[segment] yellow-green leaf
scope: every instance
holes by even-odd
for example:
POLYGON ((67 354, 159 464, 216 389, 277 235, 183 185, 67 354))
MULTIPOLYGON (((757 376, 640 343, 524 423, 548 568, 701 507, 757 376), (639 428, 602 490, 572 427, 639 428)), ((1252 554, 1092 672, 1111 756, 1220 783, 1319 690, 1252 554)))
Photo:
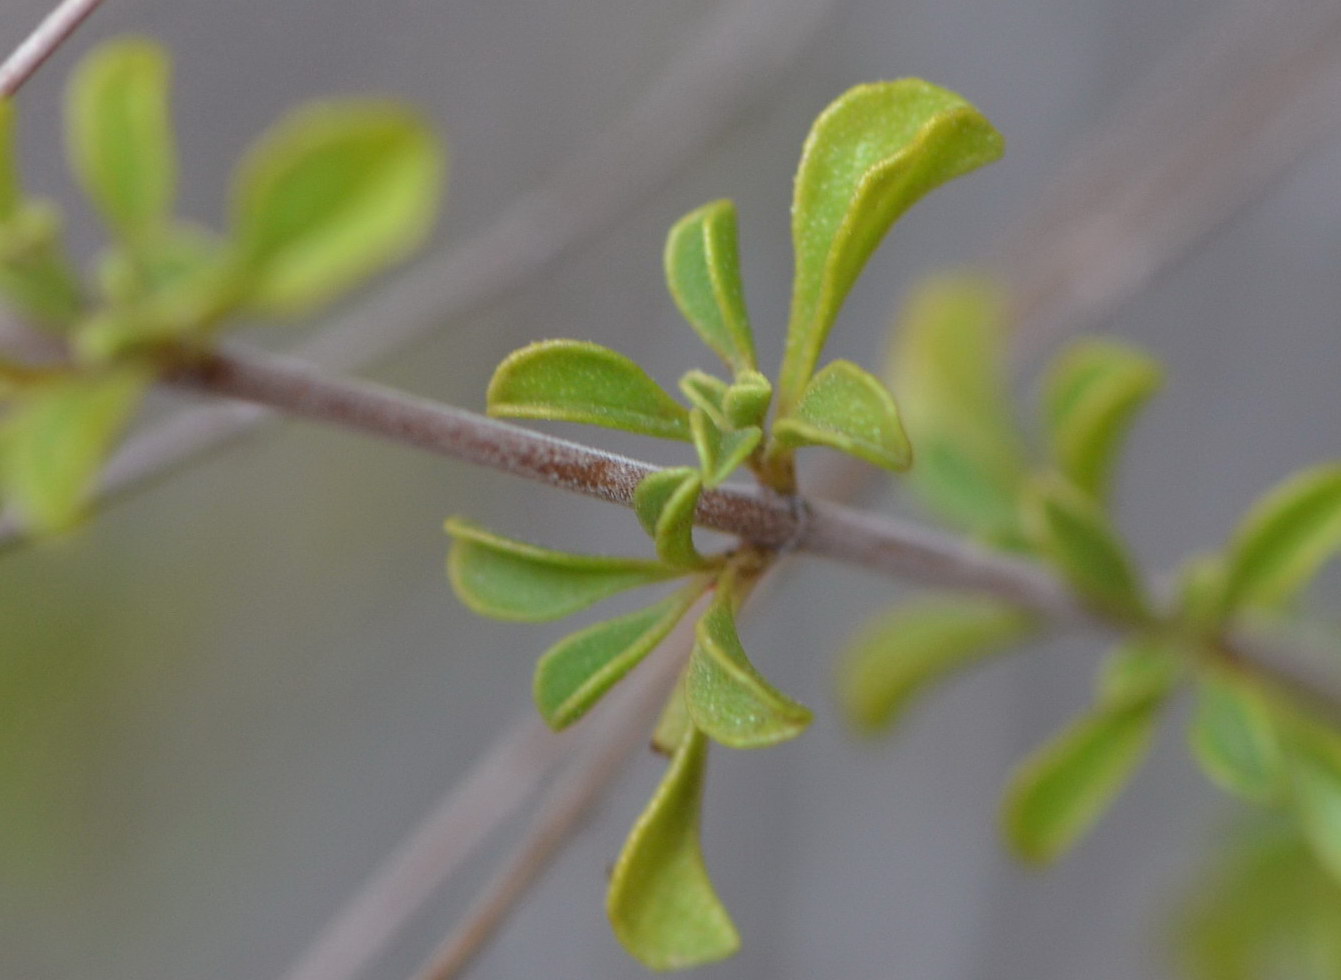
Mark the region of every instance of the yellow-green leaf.
POLYGON ((446 521, 446 529, 454 538, 447 565, 451 583, 462 602, 480 614, 502 619, 535 622, 561 618, 624 590, 650 584, 680 575, 683 571, 659 562, 631 558, 568 554, 497 535, 457 516, 446 521))
POLYGON ((423 242, 432 227, 445 178, 445 152, 424 121, 405 107, 389 102, 351 100, 304 105, 280 121, 250 150, 234 178, 233 213, 240 262, 248 284, 247 301, 252 310, 267 315, 297 315, 310 312, 406 255, 423 242))
POLYGON ((1026 509, 1028 525, 1039 549, 1086 600, 1108 613, 1139 621, 1148 620, 1150 613, 1139 575, 1107 517, 1091 499, 1058 480, 1039 479, 1032 486, 1026 509))
POLYGON ((1013 420, 1013 406, 1008 394, 1004 325, 1006 298, 997 284, 976 276, 939 277, 918 286, 900 316, 889 378, 898 395, 903 425, 917 454, 917 462, 904 479, 928 507, 954 526, 984 537, 1018 536, 1018 495, 1028 466, 1022 436, 1013 420))
POLYGON ((718 594, 697 626, 695 644, 686 676, 685 688, 688 710, 696 726, 718 742, 734 748, 752 748, 770 745, 795 737, 811 722, 811 711, 780 692, 759 674, 747 658, 736 631, 729 590, 719 586, 718 594))
POLYGON ((63 244, 60 215, 48 201, 23 202, 16 213, 0 223, 0 292, 25 319, 44 327, 68 329, 82 313, 84 302, 77 272, 67 257, 63 244))
POLYGON ((1077 720, 1031 755, 1013 772, 1004 795, 1003 822, 1008 841, 1023 859, 1037 863, 1048 863, 1069 850, 1098 820, 1144 758, 1153 733, 1161 699, 1145 697, 1104 705, 1077 720))
POLYGON ((15 136, 16 109, 12 99, 0 98, 0 227, 17 213, 22 195, 21 184, 18 172, 18 159, 15 136))
POLYGON ((1182 677, 1191 659, 1190 652, 1181 649, 1169 639, 1159 634, 1137 634, 1126 639, 1107 655, 1102 663, 1097 685, 1099 699, 1107 704, 1150 696, 1162 696, 1170 692, 1182 677))
POLYGON ((1337 882, 1341 882, 1341 733, 1315 724, 1300 722, 1291 734, 1288 763, 1290 782, 1289 791, 1299 824, 1316 858, 1337 882))
POLYGON ((648 608, 585 628, 561 640, 543 654, 537 663, 533 681, 534 698, 541 715, 553 729, 561 729, 578 720, 607 692, 663 640, 703 591, 703 584, 696 584, 648 608))
POLYGON ((1045 419, 1052 456, 1060 471, 1082 490, 1101 501, 1108 498, 1114 466, 1122 441, 1138 412, 1162 384, 1163 371, 1157 361, 1139 350, 1107 339, 1091 338, 1072 343, 1053 363, 1044 382, 1045 419))
POLYGON ((1278 797, 1284 781, 1284 759, 1277 726, 1262 695, 1245 681, 1225 673, 1207 671, 1199 684, 1196 710, 1189 731, 1192 750, 1206 775, 1224 789, 1258 802, 1268 802, 1278 797))
POLYGON ((695 408, 690 413, 691 435, 701 463, 703 486, 710 488, 715 487, 728 478, 736 468, 742 464, 758 446, 762 438, 762 430, 757 426, 725 431, 719 428, 710 416, 701 409, 695 408))
POLYGON ((744 298, 739 268, 736 212, 731 200, 719 200, 703 206, 688 214, 672 227, 665 247, 665 268, 669 289, 682 314, 709 347, 736 371, 755 367, 754 344, 744 298))
POLYGON ((634 826, 612 871, 606 909, 616 936, 632 955, 651 970, 684 970, 722 959, 739 949, 740 937, 709 878, 699 843, 700 814, 708 749, 708 740, 691 726, 687 729, 659 787, 634 826))
POLYGON ((682 742, 692 726, 692 721, 689 715, 684 689, 686 673, 682 671, 672 692, 665 703, 651 737, 651 745, 653 750, 667 756, 671 756, 682 742))
POLYGON ((85 191, 111 226, 119 233, 135 242, 154 232, 168 219, 176 193, 177 159, 169 105, 170 60, 160 45, 146 39, 124 39, 99 46, 80 64, 72 76, 67 100, 67 142, 72 169, 85 191))
POLYGON ((659 557, 668 564, 686 568, 704 567, 706 561, 695 548, 692 534, 696 505, 702 489, 702 481, 698 472, 687 467, 657 471, 641 481, 634 493, 634 508, 640 522, 653 538, 659 557))
POLYGON ((657 437, 689 441, 690 437, 688 411, 671 397, 633 360, 598 344, 572 340, 548 340, 532 344, 511 353, 496 369, 487 392, 488 413, 494 416, 576 422, 626 430, 657 437))
POLYGON ((817 118, 806 141, 796 177, 792 217, 795 270, 791 312, 779 390, 782 411, 790 410, 814 370, 827 335, 847 294, 893 221, 925 194, 945 182, 998 158, 1004 150, 1004 139, 974 107, 954 93, 916 78, 856 86, 838 98, 817 118))
POLYGON ((899 605, 867 623, 846 650, 838 667, 838 698, 848 718, 860 729, 872 731, 891 725, 928 687, 997 653, 1030 633, 1034 621, 1022 611, 993 600, 969 596, 934 596, 899 605))
POLYGON ((893 471, 905 470, 912 463, 912 448, 903 429, 895 401, 879 380, 852 362, 837 359, 813 376, 789 415, 778 420, 773 431, 779 444, 789 448, 811 445, 828 446, 893 471))
POLYGON ((44 531, 66 530, 79 519, 107 454, 137 408, 150 379, 139 369, 122 369, 110 374, 66 378, 27 388, 3 424, 3 474, 7 494, 33 528, 44 531))
POLYGON ((1284 480, 1253 505, 1235 532, 1227 551, 1222 608, 1229 613, 1245 607, 1273 607, 1290 600, 1341 547, 1341 464, 1331 463, 1308 468, 1284 480))
POLYGON ((718 427, 723 429, 735 427, 728 422, 724 407, 724 403, 729 390, 728 384, 721 379, 698 369, 690 369, 680 379, 677 385, 693 406, 704 411, 718 427))
POLYGON ((772 386, 767 377, 757 371, 747 370, 738 373, 735 379, 723 396, 722 407, 728 425, 734 428, 746 428, 752 426, 762 426, 772 395, 772 386))

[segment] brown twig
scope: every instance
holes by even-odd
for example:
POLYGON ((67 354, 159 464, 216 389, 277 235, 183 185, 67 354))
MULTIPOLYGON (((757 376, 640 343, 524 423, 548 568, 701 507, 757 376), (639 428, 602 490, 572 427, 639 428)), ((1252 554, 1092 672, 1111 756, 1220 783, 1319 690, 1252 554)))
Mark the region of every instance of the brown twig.
POLYGON ((41 66, 100 4, 103 0, 63 0, 0 65, 0 98, 12 98, 41 66))

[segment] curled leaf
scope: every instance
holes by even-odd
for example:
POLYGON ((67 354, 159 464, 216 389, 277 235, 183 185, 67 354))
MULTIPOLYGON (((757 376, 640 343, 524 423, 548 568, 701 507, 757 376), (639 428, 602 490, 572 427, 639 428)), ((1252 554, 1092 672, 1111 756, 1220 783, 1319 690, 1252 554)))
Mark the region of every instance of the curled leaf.
POLYGON ((703 585, 698 583, 648 608, 585 628, 561 640, 543 654, 537 663, 533 681, 534 698, 541 715, 552 728, 559 730, 580 719, 594 704, 662 641, 702 593, 703 585))
POLYGON ((1247 606, 1272 607, 1288 601, 1315 575, 1320 566, 1341 548, 1341 464, 1331 463, 1308 468, 1286 479, 1254 504, 1235 532, 1226 554, 1222 606, 1227 614, 1247 606))
POLYGON ((457 516, 446 521, 446 530, 454 538, 447 565, 450 580, 461 601, 480 614, 502 619, 535 622, 561 618, 624 590, 655 583, 682 574, 679 570, 659 562, 629 558, 567 554, 497 535, 457 516))
POLYGON ((671 397, 633 360, 598 344, 572 340, 548 340, 532 344, 511 353, 496 369, 487 392, 488 413, 494 416, 576 422, 620 429, 663 438, 689 441, 688 411, 671 397))
POLYGON ((706 561, 695 548, 692 534, 696 505, 702 489, 702 479, 695 470, 685 467, 659 471, 641 481, 634 494, 634 510, 644 527, 653 537, 659 557, 668 564, 686 568, 704 567, 706 561))
POLYGON ((695 725, 715 740, 732 748, 753 748, 767 746, 795 737, 810 724, 812 716, 808 709, 780 692, 759 674, 747 658, 736 631, 729 590, 719 587, 718 594, 697 626, 695 644, 686 676, 685 687, 687 707, 695 725))
POLYGON ((703 486, 710 488, 716 487, 730 476, 733 471, 743 463, 758 446, 762 438, 762 430, 756 426, 735 430, 721 430, 706 412, 696 408, 690 414, 691 434, 701 464, 703 486))
POLYGON ((71 165, 85 192, 117 231, 137 242, 155 231, 169 217, 176 191, 177 161, 169 104, 170 61, 165 51, 155 42, 139 39, 125 39, 101 45, 80 64, 72 77, 67 102, 67 139, 71 165))
POLYGON ((690 369, 680 379, 678 384, 680 389, 693 406, 705 412, 719 428, 734 428, 728 421, 724 408, 724 403, 729 390, 728 384, 721 379, 698 369, 690 369))
POLYGON ((607 912, 616 936, 632 955, 653 971, 686 969, 723 959, 739 949, 740 937, 708 876, 699 841, 700 814, 708 749, 707 739, 690 725, 674 755, 661 784, 633 828, 614 867, 607 896, 607 912))
POLYGON ((671 756, 686 737, 692 724, 688 711, 684 688, 686 674, 682 671, 671 694, 664 705, 651 738, 651 745, 653 750, 667 756, 671 756))
POLYGON ((60 215, 48 201, 23 202, 16 213, 0 223, 0 292, 25 318, 45 327, 68 329, 83 313, 84 301, 77 272, 67 256, 63 245, 60 215))
POLYGON ((1052 455, 1062 473, 1078 487, 1098 500, 1107 499, 1113 468, 1122 440, 1140 409, 1160 386, 1163 373, 1157 361, 1139 350, 1106 339, 1090 338, 1071 345, 1053 364, 1045 381, 1044 406, 1052 455))
POLYGON ((896 721, 909 705, 932 685, 1001 651, 1032 631, 1033 619, 1019 610, 991 599, 946 595, 916 600, 897 606, 867 624, 844 652, 838 672, 839 700, 848 718, 859 728, 872 732, 896 721))
POLYGON ((1146 696, 1102 705, 1076 721, 1018 765, 1007 786, 1003 806, 1004 828, 1009 841, 1020 857, 1035 863, 1048 863, 1065 853, 1092 827, 1123 787, 1148 750, 1162 699, 1146 696))
POLYGON ((722 408, 728 425, 734 428, 746 428, 752 426, 762 426, 772 395, 772 386, 767 377, 756 371, 749 370, 738 373, 735 380, 727 390, 722 400, 722 408))
POLYGON ((239 264, 248 287, 246 298, 251 309, 266 315, 297 315, 311 311, 408 254, 426 238, 432 226, 445 177, 445 155, 426 123, 406 108, 390 102, 348 100, 314 104, 299 108, 280 121, 250 150, 234 178, 233 212, 239 264))
POLYGON ((895 402, 881 382, 852 362, 837 359, 810 379, 792 413, 776 421, 774 431, 778 444, 788 448, 810 445, 828 446, 893 471, 905 470, 912 462, 912 448, 903 429, 895 402))
POLYGON ((808 381, 842 302, 891 224, 918 199, 941 184, 1000 157, 1004 147, 1002 137, 978 111, 958 95, 916 78, 856 86, 838 98, 816 120, 804 146, 795 184, 792 227, 796 263, 791 312, 779 386, 781 409, 788 412, 808 381))
POLYGON ((681 312, 707 345, 736 371, 755 367, 754 343, 745 304, 739 269, 736 211, 731 200, 720 200, 703 206, 688 214, 672 227, 665 248, 665 268, 669 289, 681 312))

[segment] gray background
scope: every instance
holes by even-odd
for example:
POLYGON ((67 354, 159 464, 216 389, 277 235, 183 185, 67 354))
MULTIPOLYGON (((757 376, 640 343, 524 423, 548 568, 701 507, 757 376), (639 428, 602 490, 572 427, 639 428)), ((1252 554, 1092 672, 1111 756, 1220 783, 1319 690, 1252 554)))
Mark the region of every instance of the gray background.
MULTIPOLYGON (((458 606, 443 580, 441 518, 455 512, 562 547, 644 548, 629 514, 333 430, 281 424, 110 509, 78 536, 0 560, 0 977, 120 980, 259 978, 277 975, 348 892, 528 700, 532 659, 567 626, 511 626, 478 620, 458 606)), ((1172 901, 1227 811, 1192 768, 1175 729, 1093 837, 1057 869, 1040 875, 1018 869, 997 845, 994 805, 1006 767, 1084 702, 1100 642, 1080 635, 986 669, 945 690, 890 741, 855 743, 830 710, 829 659, 853 624, 901 590, 846 568, 801 564, 745 636, 770 676, 819 710, 807 736, 765 753, 715 753, 704 834, 713 873, 745 936, 740 956, 703 974, 723 978, 897 977, 901 980, 1095 980, 1168 976, 1160 941, 1172 901)), ((836 329, 829 353, 872 362, 903 287, 923 272, 978 256, 1044 187, 1066 152, 1161 55, 1228 4, 1187 0, 848 0, 795 61, 701 158, 600 237, 482 313, 448 323, 377 376, 416 392, 478 408, 489 369, 508 351, 540 336, 588 337, 644 359, 665 384, 707 357, 663 293, 659 252, 669 223, 704 200, 729 195, 740 205, 746 286, 766 362, 777 358, 790 278, 787 209, 795 158, 811 117, 850 83, 919 74, 967 94, 1008 136, 1007 160, 920 204, 874 262, 836 329)), ((24 154, 35 187, 72 202, 59 142, 60 85, 76 56, 99 38, 134 31, 160 36, 175 50, 186 214, 218 222, 230 163, 259 129, 297 100, 337 93, 391 93, 421 105, 450 138, 454 170, 439 245, 461 240, 541 179, 644 90, 715 6, 706 0, 521 2, 517 0, 111 0, 22 95, 24 154)), ((1164 357, 1173 381, 1137 430, 1119 494, 1121 517, 1150 568, 1218 543, 1247 502, 1291 468, 1337 453, 1341 351, 1341 149, 1330 143, 1237 222, 1105 325, 1164 357)), ((637 977, 641 972, 611 937, 601 908, 606 869, 661 767, 642 754, 473 972, 478 977, 637 977)), ((370 975, 396 980, 408 974, 488 871, 473 863, 370 975)), ((46 8, 42 0, 4 0, 0 44, 14 44, 46 8)), ((596 433, 590 440, 669 462, 664 446, 596 433)), ((75 204, 74 236, 88 254, 93 226, 75 204)), ((300 327, 278 327, 255 339, 281 345, 300 327)))

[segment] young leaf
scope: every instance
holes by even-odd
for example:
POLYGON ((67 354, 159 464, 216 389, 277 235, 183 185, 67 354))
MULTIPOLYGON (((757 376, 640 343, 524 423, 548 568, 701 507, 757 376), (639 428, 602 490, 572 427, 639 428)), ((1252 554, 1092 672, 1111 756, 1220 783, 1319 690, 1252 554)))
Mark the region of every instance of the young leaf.
POLYGON ((541 715, 552 728, 559 730, 578 720, 612 687, 661 642, 702 593, 703 585, 698 583, 648 608, 585 628, 565 638, 545 652, 537 663, 533 681, 534 698, 541 715))
POLYGON ((1108 520, 1093 501, 1061 482, 1054 480, 1039 480, 1032 486, 1027 505, 1028 524, 1038 546, 1078 592, 1099 607, 1113 614, 1139 621, 1147 620, 1150 614, 1138 573, 1108 520))
POLYGON ((691 968, 728 957, 740 947, 739 935, 713 887, 705 867, 699 841, 700 810, 705 776, 708 741, 691 726, 680 744, 657 791, 636 822, 615 865, 607 895, 607 912, 615 934, 626 949, 649 969, 665 971, 691 968))
POLYGON ((1316 858, 1337 882, 1341 882, 1341 734, 1312 724, 1300 724, 1293 733, 1289 762, 1290 792, 1300 826, 1316 858))
POLYGON ((489 385, 487 395, 488 414, 498 417, 533 418, 591 424, 665 438, 689 441, 688 411, 664 391, 638 364, 623 355, 594 343, 571 340, 548 340, 531 344, 512 353, 499 364, 489 385))
POLYGON ((502 619, 535 622, 561 618, 621 591, 658 582, 682 574, 680 570, 658 562, 629 558, 567 554, 496 535, 460 517, 447 520, 446 529, 454 538, 447 565, 450 580, 460 600, 479 614, 502 619))
POLYGON ((701 462, 703 486, 710 488, 715 487, 728 478, 734 470, 746 460, 758 445, 762 437, 762 430, 754 426, 743 429, 724 431, 718 428, 706 412, 696 408, 690 414, 690 422, 693 441, 701 462))
POLYGON ((952 525, 984 537, 1018 536, 1018 493, 1028 465, 1021 435, 1012 420, 1013 407, 1008 395, 1003 324, 1006 300, 1001 288, 987 280, 962 276, 933 279, 921 285, 905 306, 897 328, 897 344, 888 376, 899 395, 902 422, 917 453, 917 464, 904 479, 929 507, 952 525))
POLYGON ((14 133, 16 112, 14 104, 10 99, 0 98, 0 227, 17 214, 22 196, 21 185, 18 174, 18 159, 14 133))
POLYGON ((682 672, 671 694, 664 705, 651 738, 651 746, 653 750, 667 756, 671 756, 689 733, 692 723, 688 711, 685 693, 685 673, 682 672))
POLYGON ((791 414, 776 421, 774 432, 779 444, 791 448, 808 445, 828 446, 893 471, 905 470, 912 462, 912 448, 903 429, 895 402, 880 381, 852 362, 837 359, 811 378, 791 414))
POLYGON ((728 425, 733 428, 746 428, 752 426, 762 426, 772 395, 772 387, 767 377, 756 371, 749 370, 738 373, 735 380, 727 390, 722 400, 722 408, 728 425))
POLYGON ((1157 634, 1138 634, 1125 640, 1109 653, 1102 663, 1097 685, 1099 699, 1107 704, 1152 696, 1163 696, 1171 691, 1181 678, 1190 659, 1188 653, 1178 648, 1168 639, 1157 634))
POLYGON ((76 523, 107 453, 135 411, 150 380, 141 370, 124 369, 101 376, 69 377, 28 389, 4 423, 4 480, 7 494, 32 526, 43 531, 62 531, 76 523))
POLYGON ((1146 754, 1162 700, 1148 697, 1105 704, 1075 722, 1025 760, 1012 774, 1005 794, 1003 814, 1005 833, 1016 852, 1027 861, 1043 864, 1061 856, 1090 829, 1120 791, 1146 754))
POLYGON ((169 216, 176 193, 177 159, 169 105, 170 60, 160 45, 147 40, 127 39, 101 45, 80 64, 71 79, 67 105, 67 144, 72 169, 86 193, 114 229, 132 241, 141 241, 156 230, 169 216))
POLYGON ((1254 504, 1235 532, 1227 551, 1222 607, 1227 614, 1249 606, 1273 607, 1291 599, 1341 546, 1341 463, 1313 466, 1286 479, 1254 504))
POLYGON ((1284 760, 1277 727, 1261 694, 1246 683, 1225 673, 1206 672, 1198 688, 1197 706, 1189 732, 1193 753, 1208 777, 1223 788, 1251 800, 1265 803, 1277 798, 1283 786, 1284 760))
POLYGON ((44 327, 68 329, 82 314, 84 303, 77 273, 67 258, 61 240, 61 221, 56 209, 45 200, 23 203, 16 213, 0 223, 0 291, 24 318, 44 327))
POLYGON ((1002 137, 980 113, 958 95, 915 78, 857 86, 838 98, 816 120, 804 146, 795 184, 792 225, 796 261, 791 312, 780 384, 780 406, 785 413, 792 407, 817 364, 825 340, 844 298, 893 221, 925 194, 945 182, 1000 157, 1004 147, 1002 137))
POLYGON ((692 533, 696 505, 702 489, 701 477, 696 470, 684 467, 659 471, 644 479, 635 490, 634 508, 639 520, 653 537, 659 557, 668 564, 685 568, 703 567, 707 562, 695 549, 692 533))
POLYGON ((1006 648, 1032 631, 1033 620, 1023 612, 994 600, 967 596, 938 596, 916 600, 896 607, 868 623, 844 653, 838 672, 838 698, 848 718, 861 730, 874 731, 892 724, 918 696, 932 685, 1006 648))
POLYGON ((704 411, 718 427, 723 429, 736 427, 728 422, 724 407, 724 403, 729 390, 728 384, 721 379, 698 369, 690 369, 680 379, 678 385, 680 389, 693 406, 704 411))
POLYGON ((297 315, 312 311, 413 250, 425 239, 432 226, 445 176, 444 152, 423 121, 398 104, 371 101, 345 101, 307 105, 285 117, 251 149, 234 177, 233 210, 240 265, 248 282, 247 301, 252 310, 265 315, 297 315))
POLYGON ((719 586, 718 594, 697 626, 695 644, 686 676, 685 691, 689 713, 696 726, 716 741, 734 748, 751 748, 767 746, 795 737, 810 723, 812 715, 808 709, 775 689, 762 677, 748 660, 735 629, 731 598, 727 590, 719 586))
POLYGON ((1113 466, 1123 438, 1140 408, 1160 388, 1163 372, 1157 361, 1134 348, 1108 340, 1092 338, 1073 343, 1052 365, 1045 380, 1044 405, 1052 456, 1061 472, 1075 485, 1101 502, 1108 497, 1113 466))
POLYGON ((703 206, 688 214, 672 227, 665 247, 665 268, 669 289, 682 314, 709 347, 736 371, 755 368, 754 342, 745 305, 739 269, 736 211, 731 200, 720 200, 703 206))

